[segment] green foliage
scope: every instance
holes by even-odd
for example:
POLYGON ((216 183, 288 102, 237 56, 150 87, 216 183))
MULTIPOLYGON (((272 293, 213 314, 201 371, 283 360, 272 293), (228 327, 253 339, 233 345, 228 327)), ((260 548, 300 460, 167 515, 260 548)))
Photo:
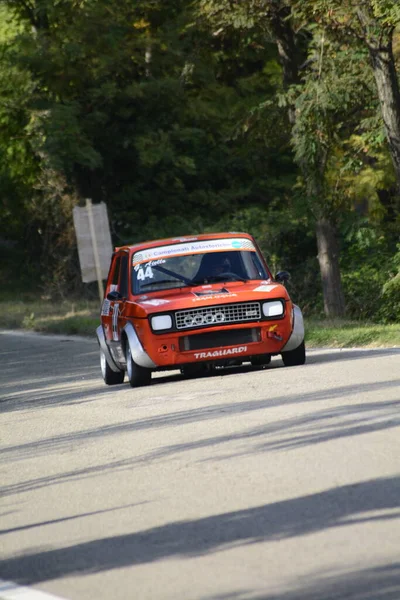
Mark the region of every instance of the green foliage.
MULTIPOLYGON (((393 187, 395 182, 366 49, 356 41, 352 3, 333 0, 276 1, 252 0, 204 0, 195 4, 177 0, 107 1, 3 0, 0 4, 0 245, 3 257, 0 275, 21 291, 33 282, 48 296, 61 297, 82 290, 72 220, 72 207, 87 198, 108 203, 114 244, 206 231, 245 230, 255 234, 274 273, 283 268, 291 272, 290 293, 309 315, 323 311, 313 217, 325 213, 340 227, 343 277, 350 315, 389 321, 398 318, 396 249, 400 209, 393 187), (301 66, 296 87, 287 90, 282 78, 282 57, 275 40, 277 27, 289 24, 295 28, 294 63, 301 66), (295 128, 287 115, 294 106, 296 113, 295 128), (355 224, 354 213, 362 214, 362 228, 355 224), (379 255, 385 267, 374 259, 379 255)), ((370 0, 362 5, 385 31, 398 19, 397 2, 370 0)))
POLYGON ((371 228, 365 219, 353 218, 353 224, 345 231, 343 253, 341 262, 343 286, 345 291, 347 310, 349 316, 355 318, 373 320, 380 322, 389 322, 398 320, 398 280, 397 275, 400 264, 400 256, 398 251, 396 255, 396 238, 387 233, 384 236, 384 229, 371 228))
POLYGON ((400 322, 400 245, 398 245, 396 253, 392 261, 393 271, 389 273, 389 278, 382 287, 381 294, 381 304, 377 312, 378 318, 382 323, 400 322))

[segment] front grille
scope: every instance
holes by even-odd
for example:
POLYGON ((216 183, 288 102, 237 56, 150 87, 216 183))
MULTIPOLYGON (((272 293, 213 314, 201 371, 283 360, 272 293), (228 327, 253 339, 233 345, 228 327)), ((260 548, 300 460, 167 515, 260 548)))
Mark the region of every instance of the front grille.
POLYGON ((249 321, 253 321, 261 319, 261 310, 259 302, 246 302, 248 303, 227 304, 209 307, 205 307, 175 312, 176 326, 178 330, 189 329, 214 325, 219 325, 231 323, 237 323, 249 321))
POLYGON ((185 337, 180 338, 180 351, 200 350, 203 349, 246 344, 261 341, 261 335, 260 328, 248 328, 250 329, 213 330, 209 332, 183 336, 185 337))

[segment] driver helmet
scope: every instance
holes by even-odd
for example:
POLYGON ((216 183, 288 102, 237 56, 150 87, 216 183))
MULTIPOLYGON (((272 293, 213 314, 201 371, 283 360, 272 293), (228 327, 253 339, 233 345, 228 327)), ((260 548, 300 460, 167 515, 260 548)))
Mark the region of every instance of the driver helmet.
POLYGON ((230 272, 231 270, 231 263, 227 255, 221 255, 220 257, 216 256, 211 269, 211 275, 214 276, 219 275, 222 273, 230 272))

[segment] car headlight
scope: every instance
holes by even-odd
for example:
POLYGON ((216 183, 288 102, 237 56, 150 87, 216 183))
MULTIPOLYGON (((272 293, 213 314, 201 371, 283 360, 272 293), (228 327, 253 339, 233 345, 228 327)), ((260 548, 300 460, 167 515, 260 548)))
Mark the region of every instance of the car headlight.
POLYGON ((167 330, 172 328, 172 318, 170 315, 164 314, 165 315, 161 315, 153 316, 151 319, 151 326, 153 330, 154 331, 158 331, 167 330))
POLYGON ((269 318, 273 317, 282 316, 284 312, 284 305, 282 301, 279 300, 275 301, 263 302, 262 307, 263 314, 264 316, 269 318))

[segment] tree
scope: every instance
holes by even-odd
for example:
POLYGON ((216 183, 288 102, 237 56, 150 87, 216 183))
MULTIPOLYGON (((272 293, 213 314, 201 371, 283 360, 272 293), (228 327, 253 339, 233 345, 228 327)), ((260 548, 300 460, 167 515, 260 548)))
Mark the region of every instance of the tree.
POLYGON ((261 195, 268 200, 283 183, 264 178, 265 161, 278 166, 281 160, 277 142, 267 135, 251 140, 236 135, 238 128, 243 127, 251 107, 273 91, 273 87, 260 73, 260 63, 265 64, 265 52, 255 44, 245 48, 238 33, 225 48, 220 40, 190 25, 193 19, 189 2, 120 2, 117 9, 104 0, 80 3, 65 0, 56 6, 49 0, 14 0, 6 2, 21 28, 13 40, 14 64, 27 72, 34 86, 26 102, 26 123, 21 132, 40 168, 34 186, 37 195, 35 229, 40 229, 43 245, 52 244, 54 252, 45 253, 59 261, 60 269, 52 264, 48 269, 61 278, 60 268, 72 263, 65 255, 60 255, 62 239, 73 256, 74 248, 67 217, 73 205, 87 197, 105 201, 110 209, 113 234, 117 244, 153 237, 182 234, 212 228, 218 219, 233 213, 237 207, 258 202, 261 195), (40 224, 44 215, 49 216, 47 228, 40 224))
POLYGON ((388 143, 397 179, 398 194, 400 191, 400 94, 395 62, 393 52, 393 37, 396 26, 400 24, 400 6, 396 0, 367 0, 355 2, 351 0, 294 0, 293 5, 293 10, 297 18, 306 18, 309 23, 313 19, 325 30, 338 39, 346 42, 350 39, 360 42, 367 48, 370 58, 378 95, 388 143))

